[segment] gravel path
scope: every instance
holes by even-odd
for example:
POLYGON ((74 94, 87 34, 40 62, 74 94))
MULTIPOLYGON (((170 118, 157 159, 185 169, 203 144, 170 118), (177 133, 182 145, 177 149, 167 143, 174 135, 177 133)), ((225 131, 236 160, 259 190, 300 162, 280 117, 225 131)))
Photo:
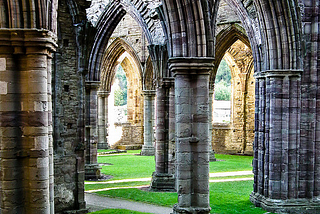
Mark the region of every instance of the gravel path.
POLYGON ((155 214, 169 214, 172 212, 172 208, 153 205, 148 204, 144 203, 129 201, 120 199, 112 198, 101 196, 91 193, 85 193, 85 199, 90 212, 92 212, 100 210, 109 208, 116 209, 124 209, 155 214))

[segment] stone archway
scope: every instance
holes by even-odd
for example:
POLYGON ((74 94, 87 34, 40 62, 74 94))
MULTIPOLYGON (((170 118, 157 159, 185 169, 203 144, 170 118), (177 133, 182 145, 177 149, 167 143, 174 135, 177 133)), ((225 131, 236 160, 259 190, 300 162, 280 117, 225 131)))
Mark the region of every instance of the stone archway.
MULTIPOLYGON (((231 72, 231 86, 230 117, 230 122, 223 122, 213 123, 213 134, 212 145, 214 150, 219 153, 236 154, 246 154, 253 155, 254 127, 254 118, 255 90, 254 86, 255 82, 253 75, 253 61, 251 49, 244 44, 241 40, 238 40, 228 48, 223 58, 227 63, 231 72)), ((212 104, 215 105, 215 100, 212 104)))
MULTIPOLYGON (((110 44, 103 57, 103 62, 101 66, 101 85, 99 89, 101 91, 111 91, 111 85, 113 84, 116 70, 117 70, 118 66, 122 67, 126 75, 127 81, 127 116, 126 123, 119 124, 122 128, 122 136, 119 142, 117 142, 117 146, 121 146, 124 148, 131 146, 133 148, 134 146, 139 147, 143 144, 143 100, 141 99, 142 91, 142 66, 139 58, 135 52, 129 44, 122 39, 117 38, 110 44)), ((110 145, 115 149, 116 145, 110 145)), ((108 125, 108 120, 104 123, 108 125)), ((114 114, 113 112, 108 111, 109 113, 114 114)))
MULTIPOLYGON (((256 119, 253 168, 255 177, 254 188, 251 198, 252 202, 270 211, 278 211, 303 213, 305 210, 319 212, 319 157, 319 74, 319 10, 318 1, 226 0, 237 11, 250 43, 253 55, 256 80, 256 119)), ((52 53, 56 49, 57 21, 57 1, 12 0, 0 2, 0 39, 0 72, 1 166, 2 173, 1 182, 2 195, 1 210, 10 212, 36 212, 51 213, 55 212, 53 198, 53 160, 51 124, 51 76, 52 53), (11 198, 3 197, 11 194, 15 196, 11 198), (25 200, 21 200, 20 196, 25 196, 25 200)), ((168 40, 169 70, 175 74, 177 117, 176 115, 178 161, 179 204, 173 209, 176 214, 191 211, 208 213, 207 167, 208 163, 206 142, 208 122, 207 109, 209 72, 213 69, 215 27, 219 1, 185 1, 163 0, 163 23, 168 40), (193 166, 199 166, 195 174, 204 176, 183 177, 192 171, 192 165, 180 160, 185 156, 194 158, 193 166), (194 153, 200 146, 202 153, 194 153), (181 168, 188 169, 187 174, 182 172, 181 168)), ((58 1, 71 7, 59 13, 65 16, 70 28, 66 35, 59 34, 62 43, 71 49, 64 54, 72 59, 72 73, 83 77, 88 69, 87 96, 95 100, 87 109, 94 113, 96 109, 95 98, 100 79, 99 67, 111 33, 128 8, 141 22, 151 45, 154 39, 150 29, 154 26, 151 17, 143 18, 149 11, 145 1, 114 1, 102 16, 101 22, 96 27, 97 31, 90 60, 90 66, 86 66, 86 57, 81 57, 89 45, 83 41, 87 35, 84 15, 87 1, 81 0, 58 1)), ((70 182, 67 190, 71 206, 60 208, 65 210, 84 208, 81 178, 83 174, 83 114, 76 125, 67 121, 63 124, 73 137, 66 142, 67 146, 62 152, 68 156, 70 163, 66 169, 70 171, 74 180, 66 178, 70 182), (72 142, 77 142, 76 149, 72 142)), ((87 130, 96 126, 96 114, 88 114, 87 130)), ((69 93, 77 91, 65 83, 63 90, 69 93)), ((95 142, 95 133, 93 129, 92 135, 86 138, 95 142)), ((61 167, 66 159, 57 157, 61 167)), ((80 100, 80 111, 86 105, 80 100)), ((77 95, 84 96, 82 87, 77 95)), ((55 181, 63 183, 62 179, 58 177, 55 181)), ((59 138, 68 139, 63 133, 59 138)), ((74 104, 70 109, 74 110, 78 107, 74 104)))

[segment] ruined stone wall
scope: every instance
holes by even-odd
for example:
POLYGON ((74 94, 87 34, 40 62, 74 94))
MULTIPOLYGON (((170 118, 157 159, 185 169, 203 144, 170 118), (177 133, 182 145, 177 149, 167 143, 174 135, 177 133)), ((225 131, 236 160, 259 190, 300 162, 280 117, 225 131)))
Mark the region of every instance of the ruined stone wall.
POLYGON ((217 153, 232 153, 228 150, 230 150, 230 146, 232 142, 232 134, 233 134, 231 125, 228 123, 214 123, 212 128, 212 147, 216 154, 217 153))
POLYGON ((75 34, 75 28, 72 22, 72 18, 66 1, 59 1, 58 30, 58 47, 54 58, 53 79, 53 102, 54 110, 53 114, 54 124, 54 149, 55 157, 54 161, 55 187, 55 213, 62 213, 65 211, 76 210, 85 208, 84 195, 84 154, 84 148, 79 140, 77 130, 80 110, 79 105, 84 88, 79 88, 83 85, 82 79, 77 70, 77 50, 75 34))
POLYGON ((119 37, 125 40, 135 51, 139 57, 142 64, 143 66, 146 61, 148 57, 148 53, 147 46, 149 45, 141 28, 137 22, 128 14, 126 14, 119 23, 118 25, 111 36, 109 40, 109 45, 117 38, 119 37))

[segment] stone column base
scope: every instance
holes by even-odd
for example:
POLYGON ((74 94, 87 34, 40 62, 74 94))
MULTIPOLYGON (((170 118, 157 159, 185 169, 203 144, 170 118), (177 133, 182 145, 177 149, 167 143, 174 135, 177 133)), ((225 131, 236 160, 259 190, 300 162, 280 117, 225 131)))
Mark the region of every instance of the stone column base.
POLYGON ((177 205, 176 203, 173 208, 173 213, 171 214, 196 214, 194 213, 199 214, 209 214, 211 209, 210 207, 206 208, 198 207, 200 208, 194 207, 179 207, 178 203, 177 205))
POLYGON ((101 177, 101 173, 100 171, 101 167, 97 164, 86 164, 85 167, 85 180, 95 180, 100 178, 101 177))
POLYGON ((213 150, 209 152, 209 161, 212 162, 216 161, 215 154, 215 153, 213 150))
POLYGON ((150 189, 153 191, 165 191, 174 192, 176 191, 175 186, 175 179, 174 175, 165 173, 158 173, 154 172, 152 176, 152 179, 150 189))
POLYGON ((144 146, 143 144, 142 149, 140 154, 143 156, 154 156, 155 154, 155 148, 152 146, 144 146))
POLYGON ((110 147, 108 143, 106 142, 102 142, 97 144, 97 149, 109 149, 110 147))
POLYGON ((316 214, 320 213, 320 201, 316 199, 293 199, 283 200, 266 198, 266 197, 258 193, 257 193, 252 192, 250 196, 250 200, 255 206, 260 207, 270 212, 279 213, 301 214, 316 214))
POLYGON ((88 209, 81 209, 79 210, 64 211, 63 213, 66 214, 87 214, 88 213, 88 209))

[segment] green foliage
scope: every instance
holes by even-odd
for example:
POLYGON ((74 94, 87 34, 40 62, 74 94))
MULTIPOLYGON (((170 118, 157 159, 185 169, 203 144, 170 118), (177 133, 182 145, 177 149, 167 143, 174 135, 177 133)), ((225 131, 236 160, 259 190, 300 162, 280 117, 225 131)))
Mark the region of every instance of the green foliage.
POLYGON ((117 106, 122 106, 127 104, 127 79, 124 71, 122 67, 120 65, 116 73, 115 78, 119 80, 119 89, 116 90, 114 96, 115 96, 114 105, 117 106))
POLYGON ((224 59, 223 59, 220 64, 216 75, 215 84, 215 100, 223 100, 227 101, 231 100, 231 74, 230 69, 228 65, 224 59))
POLYGON ((227 63, 224 59, 222 59, 218 68, 217 75, 216 73, 215 83, 217 83, 223 80, 228 83, 232 82, 231 81, 231 72, 229 67, 227 63))
POLYGON ((117 106, 122 106, 126 104, 127 102, 127 100, 125 98, 124 91, 119 88, 120 89, 116 89, 114 95, 114 105, 117 106))
POLYGON ((222 80, 216 84, 215 85, 215 100, 219 100, 230 101, 231 99, 231 85, 229 85, 223 80, 222 80))

